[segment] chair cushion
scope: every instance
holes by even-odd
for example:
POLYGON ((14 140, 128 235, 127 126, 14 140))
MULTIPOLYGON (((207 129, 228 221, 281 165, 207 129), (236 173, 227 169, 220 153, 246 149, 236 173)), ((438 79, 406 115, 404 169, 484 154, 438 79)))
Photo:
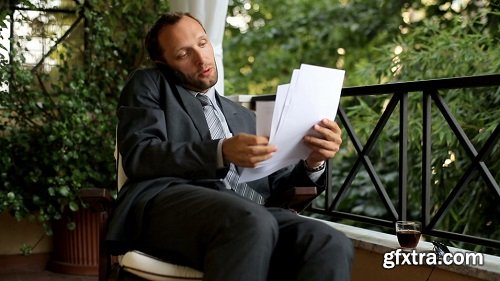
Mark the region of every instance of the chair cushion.
POLYGON ((202 272, 186 266, 182 266, 162 261, 139 251, 130 251, 119 258, 120 266, 126 271, 148 280, 161 281, 188 280, 202 280, 203 276, 202 272))

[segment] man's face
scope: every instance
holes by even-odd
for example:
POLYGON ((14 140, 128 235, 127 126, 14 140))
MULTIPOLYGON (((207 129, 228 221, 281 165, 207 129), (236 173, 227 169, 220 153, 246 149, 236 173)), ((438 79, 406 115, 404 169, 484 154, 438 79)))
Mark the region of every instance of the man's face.
POLYGON ((163 57, 166 63, 175 71, 177 71, 181 84, 188 89, 201 92, 205 92, 209 88, 213 86, 217 81, 218 77, 213 48, 206 33, 198 22, 190 17, 184 16, 176 24, 164 27, 159 34, 159 43, 163 51, 163 57))

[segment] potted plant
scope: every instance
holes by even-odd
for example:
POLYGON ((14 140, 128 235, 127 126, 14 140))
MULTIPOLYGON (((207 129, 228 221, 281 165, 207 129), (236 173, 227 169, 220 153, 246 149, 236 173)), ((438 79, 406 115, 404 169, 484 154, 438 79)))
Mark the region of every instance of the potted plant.
POLYGON ((24 68, 21 56, 11 61, 8 66, 2 63, 2 81, 9 86, 2 89, 0 101, 2 108, 0 118, 2 119, 0 144, 2 151, 0 158, 0 203, 0 212, 9 211, 17 218, 36 217, 43 225, 47 234, 52 236, 54 222, 64 221, 68 230, 74 230, 80 227, 75 222, 76 214, 84 206, 78 195, 80 189, 88 187, 114 188, 114 162, 112 157, 114 142, 114 117, 115 98, 105 95, 98 84, 88 80, 93 78, 90 68, 75 69, 71 67, 72 56, 60 54, 61 63, 49 72, 24 68))

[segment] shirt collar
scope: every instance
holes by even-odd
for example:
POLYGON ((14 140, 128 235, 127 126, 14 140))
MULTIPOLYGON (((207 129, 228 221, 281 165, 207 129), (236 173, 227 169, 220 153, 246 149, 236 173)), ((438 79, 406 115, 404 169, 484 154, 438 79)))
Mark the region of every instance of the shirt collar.
POLYGON ((210 100, 212 104, 216 104, 215 93, 215 88, 213 87, 211 87, 204 93, 199 92, 190 90, 188 90, 192 95, 196 97, 196 95, 201 94, 203 94, 207 96, 210 100))

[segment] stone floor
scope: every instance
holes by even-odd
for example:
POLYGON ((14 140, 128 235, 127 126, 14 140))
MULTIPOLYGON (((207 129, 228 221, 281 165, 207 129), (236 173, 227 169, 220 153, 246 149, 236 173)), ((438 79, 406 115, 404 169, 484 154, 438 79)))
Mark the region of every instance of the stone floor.
POLYGON ((68 275, 56 273, 48 271, 9 271, 5 272, 0 272, 0 280, 5 281, 96 281, 98 280, 97 276, 68 275))
POLYGON ((11 255, 4 255, 0 256, 0 281, 75 281, 97 281, 99 277, 95 276, 73 275, 61 274, 46 270, 47 261, 49 257, 48 254, 34 254, 29 256, 11 255))

